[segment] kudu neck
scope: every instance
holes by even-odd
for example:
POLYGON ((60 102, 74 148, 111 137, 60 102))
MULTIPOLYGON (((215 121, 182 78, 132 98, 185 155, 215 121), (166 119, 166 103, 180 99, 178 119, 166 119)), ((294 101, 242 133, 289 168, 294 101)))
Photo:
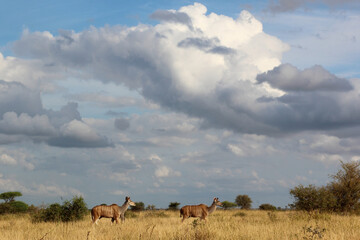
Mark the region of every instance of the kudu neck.
POLYGON ((127 210, 130 205, 130 203, 129 202, 125 202, 121 207, 121 209, 126 210, 127 210))
POLYGON ((208 207, 208 210, 209 214, 215 211, 216 209, 216 204, 214 201, 210 207, 208 207))

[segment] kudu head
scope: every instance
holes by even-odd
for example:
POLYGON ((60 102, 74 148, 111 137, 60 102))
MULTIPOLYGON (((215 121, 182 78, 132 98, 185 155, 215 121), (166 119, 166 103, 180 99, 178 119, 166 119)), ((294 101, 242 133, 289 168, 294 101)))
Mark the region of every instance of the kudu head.
POLYGON ((125 201, 125 203, 129 204, 131 206, 136 206, 136 204, 132 201, 131 201, 130 197, 126 196, 125 201))
POLYGON ((215 197, 213 200, 213 204, 215 204, 217 206, 222 206, 223 205, 219 200, 219 199, 215 197))

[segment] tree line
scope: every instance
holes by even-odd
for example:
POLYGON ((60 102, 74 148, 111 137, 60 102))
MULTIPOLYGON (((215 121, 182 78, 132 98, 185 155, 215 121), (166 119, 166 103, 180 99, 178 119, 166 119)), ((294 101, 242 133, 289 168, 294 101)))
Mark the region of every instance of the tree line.
MULTIPOLYGON (((316 186, 311 184, 307 186, 299 185, 289 190, 290 194, 294 199, 293 203, 288 205, 291 209, 298 210, 312 211, 317 210, 323 212, 355 213, 360 214, 360 162, 351 162, 347 163, 341 162, 341 167, 336 174, 330 176, 332 180, 326 186, 316 186)), ((75 196, 72 200, 65 200, 63 204, 55 203, 45 207, 28 206, 25 202, 15 200, 15 198, 22 196, 21 192, 5 192, 0 194, 0 200, 5 201, 0 204, 0 214, 17 213, 22 213, 31 212, 32 220, 36 222, 41 221, 74 221, 82 219, 89 211, 83 198, 75 196)), ((224 210, 238 207, 241 209, 250 209, 252 205, 252 199, 247 195, 239 195, 235 198, 235 202, 226 201, 222 201, 224 210)), ((142 202, 136 202, 136 206, 131 207, 131 211, 156 210, 155 205, 146 205, 142 202)), ((259 210, 277 210, 276 207, 268 203, 264 203, 259 206, 259 210)), ((180 205, 178 202, 170 202, 167 210, 178 210, 180 205)))
POLYGON ((293 204, 289 205, 294 209, 299 210, 312 211, 316 210, 324 212, 360 213, 360 162, 349 162, 347 163, 341 162, 341 168, 335 175, 330 175, 331 180, 326 186, 316 186, 311 184, 307 186, 300 185, 290 190, 290 194, 293 196, 294 200, 293 204))
POLYGON ((21 192, 5 192, 0 194, 0 199, 5 201, 2 203, 0 203, 0 214, 8 214, 31 213, 31 218, 33 222, 38 222, 59 221, 66 222, 79 220, 83 219, 84 216, 88 214, 88 209, 83 197, 74 196, 71 200, 66 200, 62 203, 64 204, 54 203, 46 207, 36 207, 33 205, 27 206, 29 205, 21 201, 16 201, 15 198, 23 196, 21 192))

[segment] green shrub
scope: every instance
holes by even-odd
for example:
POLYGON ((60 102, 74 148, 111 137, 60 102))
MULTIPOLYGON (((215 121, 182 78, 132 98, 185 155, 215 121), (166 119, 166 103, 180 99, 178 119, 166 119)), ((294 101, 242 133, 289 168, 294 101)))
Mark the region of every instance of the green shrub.
POLYGON ((233 208, 237 206, 237 204, 232 202, 226 201, 222 201, 222 206, 225 210, 233 208))
POLYGON ((65 222, 81 220, 88 212, 87 206, 82 197, 74 197, 71 201, 65 200, 62 206, 58 203, 51 204, 51 205, 44 209, 39 210, 39 211, 32 214, 32 222, 54 222, 61 221, 65 222))
POLYGON ((85 202, 84 201, 83 197, 75 197, 70 201, 65 201, 62 207, 62 215, 61 217, 62 221, 66 222, 71 221, 77 221, 83 219, 83 218, 87 213, 88 215, 88 210, 85 202))
POLYGON ((290 205, 293 209, 311 212, 315 210, 322 212, 351 212, 356 213, 360 212, 360 162, 356 161, 345 163, 340 160, 341 168, 335 175, 331 175, 332 180, 327 186, 318 187, 311 185, 305 187, 300 185, 290 190, 290 194, 294 197, 294 203, 290 205))
POLYGON ((148 205, 146 208, 146 210, 155 210, 155 208, 156 210, 155 205, 148 205))
POLYGON ((259 207, 260 210, 274 211, 278 209, 274 206, 270 204, 266 203, 265 204, 261 204, 259 207))
POLYGON ((135 202, 136 205, 134 206, 129 207, 132 209, 130 210, 137 211, 144 211, 145 207, 145 204, 142 202, 135 202))
POLYGON ((0 214, 13 213, 23 213, 27 211, 28 209, 28 205, 25 203, 21 201, 10 201, 12 202, 1 203, 0 206, 0 214))
POLYGON ((10 211, 11 207, 9 203, 1 203, 0 206, 0 214, 10 213, 10 211))
POLYGON ((27 204, 21 201, 14 201, 10 202, 10 204, 12 212, 13 213, 22 213, 27 211, 29 207, 27 204))
POLYGON ((290 190, 290 194, 293 195, 294 199, 295 199, 294 203, 289 206, 297 210, 314 211, 314 210, 325 211, 333 211, 336 207, 337 203, 335 197, 328 187, 317 187, 313 185, 310 185, 306 187, 300 185, 290 190))
POLYGON ((62 215, 62 207, 59 203, 56 203, 52 204, 47 208, 44 210, 43 215, 43 221, 47 222, 50 221, 61 221, 62 215))

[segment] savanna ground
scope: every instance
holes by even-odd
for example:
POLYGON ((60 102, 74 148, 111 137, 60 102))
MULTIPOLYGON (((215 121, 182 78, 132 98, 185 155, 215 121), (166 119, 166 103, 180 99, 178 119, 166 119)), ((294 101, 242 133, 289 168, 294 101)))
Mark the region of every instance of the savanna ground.
POLYGON ((0 215, 0 239, 22 240, 27 239, 47 239, 52 240, 89 239, 107 240, 120 239, 217 239, 261 240, 310 239, 353 240, 360 239, 360 216, 343 216, 335 214, 309 214, 304 212, 288 211, 279 211, 271 212, 255 210, 235 210, 223 211, 219 210, 209 216, 206 223, 191 218, 182 223, 178 211, 146 211, 138 213, 129 212, 125 224, 111 224, 111 219, 101 219, 97 226, 91 224, 90 214, 82 221, 66 223, 32 223, 29 215, 0 215))

